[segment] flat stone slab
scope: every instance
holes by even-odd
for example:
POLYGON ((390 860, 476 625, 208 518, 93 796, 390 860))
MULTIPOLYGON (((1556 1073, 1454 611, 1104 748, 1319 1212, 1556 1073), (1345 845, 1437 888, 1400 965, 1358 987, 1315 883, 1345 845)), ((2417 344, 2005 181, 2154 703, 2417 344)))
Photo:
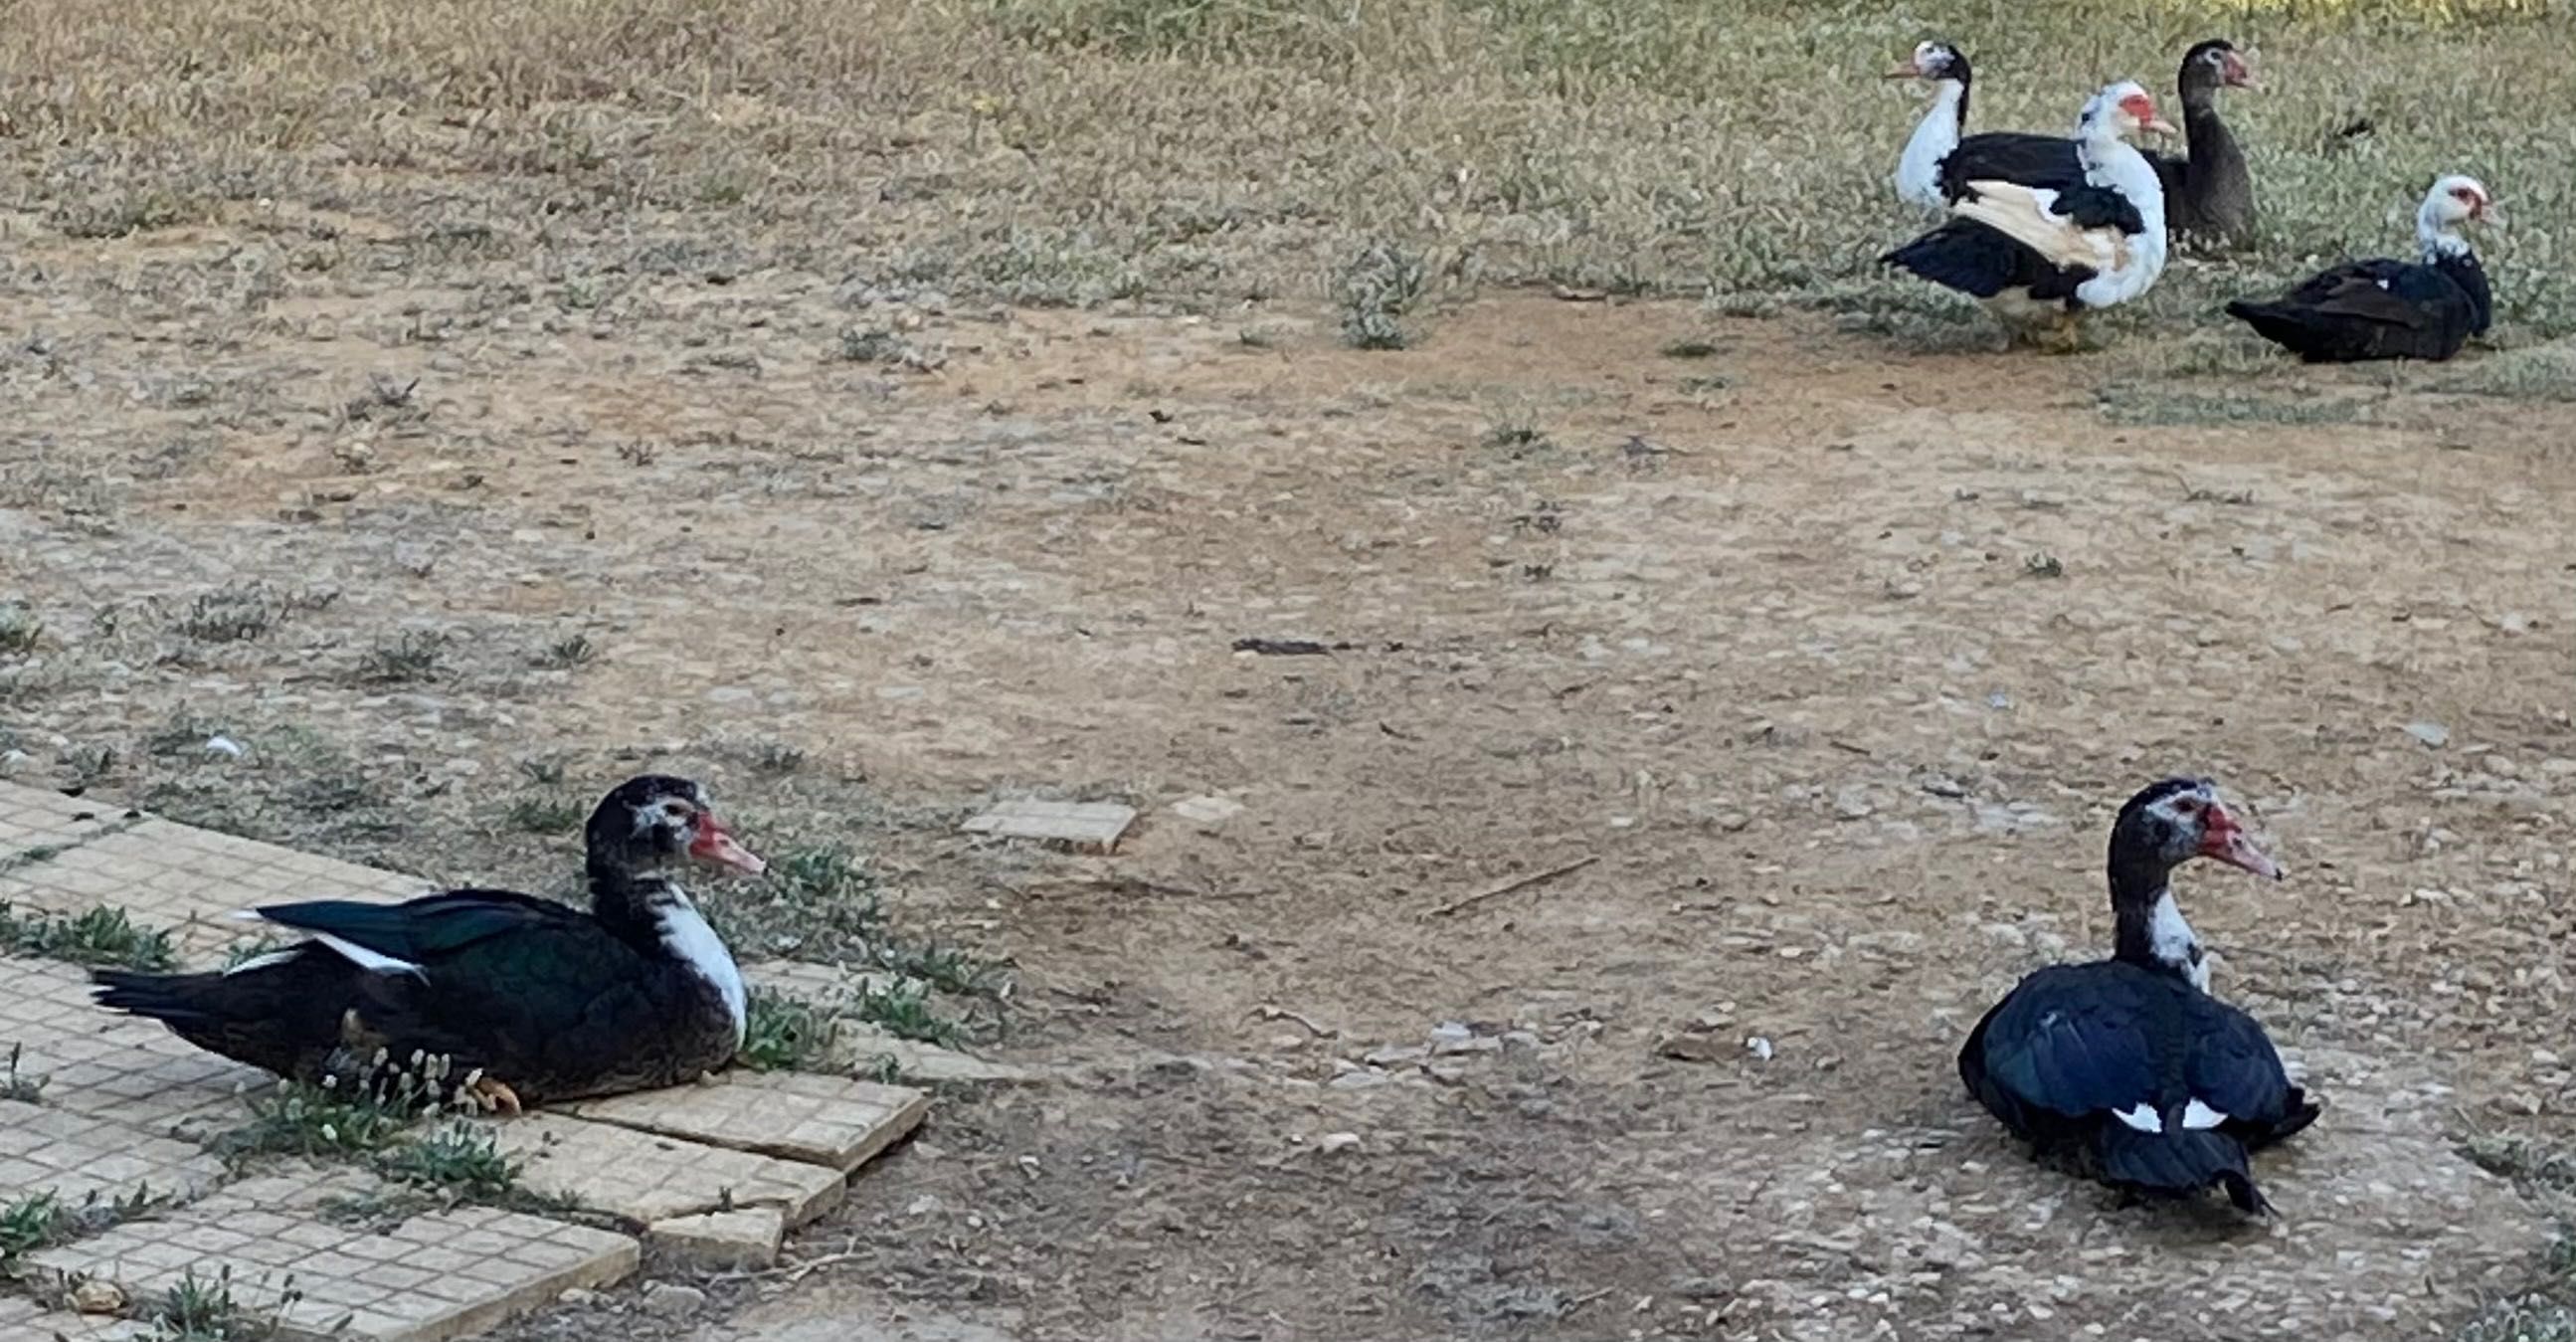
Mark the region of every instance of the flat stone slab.
POLYGON ((160 1217, 118 1226, 73 1244, 31 1253, 25 1261, 38 1271, 114 1281, 133 1307, 146 1309, 190 1273, 204 1281, 229 1268, 233 1301, 255 1317, 275 1316, 286 1339, 362 1338, 385 1342, 438 1342, 482 1330, 509 1316, 548 1304, 566 1289, 604 1286, 633 1273, 641 1253, 635 1239, 491 1208, 462 1208, 417 1215, 388 1230, 330 1223, 298 1204, 312 1190, 311 1178, 251 1179, 160 1217))
POLYGON ((1072 802, 1019 799, 1003 802, 963 823, 964 832, 1061 842, 1105 852, 1111 851, 1138 815, 1136 809, 1118 803, 1072 802))
MULTIPOLYGON (((488 1121, 500 1151, 521 1160, 519 1186, 541 1195, 566 1197, 587 1208, 646 1223, 732 1207, 769 1206, 778 1208, 789 1225, 800 1225, 835 1208, 846 1194, 845 1173, 837 1168, 780 1159, 606 1123, 542 1112, 488 1121)), ((696 1087, 680 1087, 653 1095, 683 1095, 696 1087)))
POLYGON ((180 1129, 191 1137, 232 1126, 246 1118, 239 1098, 247 1090, 276 1083, 269 1074, 199 1050, 155 1022, 107 1012, 92 1000, 86 973, 80 968, 49 961, 0 958, 0 1057, 13 1045, 19 1047, 21 1076, 43 1080, 38 1102, 47 1108, 111 1119, 128 1127, 161 1135, 180 1129))
POLYGON ((82 1315, 48 1310, 32 1301, 0 1297, 0 1342, 154 1342, 157 1333, 148 1325, 115 1317, 82 1315))
POLYGON ((43 858, 49 851, 90 840, 112 829, 141 819, 141 815, 124 807, 70 797, 54 790, 0 783, 0 869, 43 858))
MULTIPOLYGON (((0 903, 73 916, 105 904, 124 909, 137 925, 171 931, 183 962, 194 969, 219 967, 227 947, 256 940, 263 931, 233 915, 256 905, 314 899, 399 900, 430 892, 418 879, 147 816, 102 827, 91 836, 0 873, 0 903)), ((26 797, 48 796, 39 790, 0 786, 0 808, 26 797)))
POLYGON ((708 1082, 583 1102, 569 1109, 580 1118, 826 1167, 845 1174, 854 1171, 918 1125, 927 1112, 928 1096, 910 1088, 809 1073, 761 1072, 735 1069, 708 1082))
POLYGON ((224 1175, 222 1162, 195 1144, 111 1121, 42 1104, 0 1099, 0 1204, 50 1192, 65 1207, 77 1207, 92 1198, 107 1202, 142 1192, 154 1197, 192 1197, 218 1184, 224 1175))
POLYGON ((785 1228, 783 1215, 774 1207, 759 1207, 692 1215, 655 1222, 647 1230, 647 1243, 675 1260, 700 1269, 721 1271, 768 1268, 776 1262, 785 1228))
MULTIPOLYGON (((1045 1073, 1029 1067, 985 1059, 957 1050, 902 1038, 852 1017, 841 1018, 825 1059, 835 1070, 862 1070, 875 1059, 891 1057, 905 1080, 927 1081, 1018 1082, 1041 1080, 1045 1073)), ((797 961, 773 960, 746 963, 741 970, 753 989, 783 994, 828 1010, 846 1010, 861 989, 881 991, 897 977, 877 971, 847 970, 831 965, 797 961)))

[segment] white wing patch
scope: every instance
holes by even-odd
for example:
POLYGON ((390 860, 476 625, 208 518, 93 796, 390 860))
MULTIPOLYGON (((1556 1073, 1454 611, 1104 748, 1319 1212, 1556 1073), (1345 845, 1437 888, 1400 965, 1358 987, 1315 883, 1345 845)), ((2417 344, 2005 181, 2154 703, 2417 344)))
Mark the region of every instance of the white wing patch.
POLYGON ((2154 1134, 2163 1132, 2163 1122, 2153 1106, 2145 1102, 2141 1102, 2130 1109, 2113 1111, 2114 1116, 2125 1125, 2137 1131, 2154 1134))
POLYGON ((2228 1116, 2210 1107, 2196 1097, 2188 1102, 2183 1117, 2183 1125, 2186 1130, 2205 1130, 2217 1128, 2228 1120, 2228 1116))
POLYGON ((279 965, 295 958, 300 952, 300 946, 262 954, 243 961, 222 971, 226 977, 279 965))
POLYGON ((2003 181, 1977 181, 1969 184, 1972 195, 1952 207, 1955 216, 1978 221, 2025 245, 2058 267, 2082 267, 2106 274, 2120 269, 2127 263, 2126 237, 2116 228, 2080 229, 2053 210, 2059 192, 2003 181))
POLYGON ((363 969, 376 973, 395 974, 407 973, 426 980, 425 971, 417 964, 378 952, 331 934, 298 929, 363 969))

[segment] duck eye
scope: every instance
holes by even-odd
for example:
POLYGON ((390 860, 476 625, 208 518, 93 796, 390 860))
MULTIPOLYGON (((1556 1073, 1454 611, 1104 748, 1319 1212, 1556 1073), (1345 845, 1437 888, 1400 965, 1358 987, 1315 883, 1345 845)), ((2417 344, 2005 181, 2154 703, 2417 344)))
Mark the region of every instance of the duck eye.
POLYGON ((690 813, 689 808, 683 803, 676 801, 665 802, 663 809, 666 815, 675 820, 686 819, 690 813))
POLYGON ((2175 809, 2177 814, 2187 818, 2198 814, 2200 809, 2200 802, 2188 798, 2177 802, 2175 809))

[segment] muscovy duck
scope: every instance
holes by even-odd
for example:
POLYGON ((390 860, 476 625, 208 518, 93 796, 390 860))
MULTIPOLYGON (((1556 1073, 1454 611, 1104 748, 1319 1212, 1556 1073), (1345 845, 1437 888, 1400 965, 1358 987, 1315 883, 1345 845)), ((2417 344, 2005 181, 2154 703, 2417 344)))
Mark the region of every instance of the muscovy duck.
POLYGON ((1968 115, 1973 76, 1969 61, 1953 44, 1928 40, 1918 44, 1910 57, 1883 76, 1889 79, 1921 79, 1933 84, 1933 98, 1901 153, 1894 181, 1900 200, 1933 213, 1945 213, 1953 197, 1944 190, 1943 166, 1960 144, 1968 115))
MULTIPOLYGON (((2167 199, 2168 223, 2175 232, 2235 246, 2252 240, 2257 218, 2249 168, 2244 154, 2218 112, 2217 97, 2220 88, 2259 89, 2249 66, 2229 41, 2214 39, 2196 44, 2185 54, 2178 76, 2188 158, 2148 152, 2142 155, 2157 174, 2167 199)), ((1965 97, 1960 98, 1959 127, 1952 131, 1953 148, 1937 161, 1935 189, 1944 200, 1960 200, 1971 182, 1997 180, 2064 191, 2085 181, 2077 140, 2020 132, 1988 132, 1963 136, 1965 97)))
POLYGON ((266 906, 244 913, 311 939, 218 972, 160 975, 104 970, 93 973, 102 1006, 158 1020, 196 1046, 291 1078, 370 1086, 379 1051, 401 1069, 417 1054, 448 1060, 447 1074, 466 1078, 465 1095, 486 1109, 515 1114, 525 1105, 675 1084, 728 1064, 744 1036, 747 997, 737 964, 667 869, 683 857, 758 875, 765 866, 718 822, 699 783, 646 774, 608 792, 585 826, 590 911, 505 890, 459 889, 393 904, 324 901, 266 906))
POLYGON ((2171 778, 2145 788, 2122 806, 2111 832, 2107 867, 2116 923, 2115 954, 2105 961, 2047 967, 2026 977, 1979 1021, 1959 1055, 1959 1072, 1969 1092, 2041 1157, 2068 1158, 2090 1176, 2133 1195, 2184 1197, 2221 1185, 2238 1209, 2259 1214, 2271 1206, 2253 1180, 2247 1155, 2304 1129, 2321 1109, 2289 1080, 2273 1044, 2250 1015, 2210 996, 2204 949, 2173 901, 2169 873, 2196 857, 2209 857, 2274 880, 2284 874, 2246 835, 2207 779, 2171 778))
POLYGON ((2396 358, 2447 360, 2473 335, 2484 334, 2492 318, 2492 294, 2482 266, 2458 228, 2462 223, 2486 219, 2493 210, 2492 198, 2476 178, 2448 174, 2435 182, 2419 207, 2416 226, 2422 264, 2383 259, 2357 260, 2322 271, 2275 301, 2235 300, 2225 309, 2269 341, 2299 354, 2304 362, 2347 362, 2396 358))
POLYGON ((2123 136, 2142 129, 2171 133, 2144 87, 2125 80, 2109 86, 2087 101, 2078 123, 2079 154, 2086 171, 2084 183, 2062 189, 2030 187, 2007 181, 1975 181, 1952 208, 1953 218, 1881 258, 1881 262, 1978 298, 2016 335, 2040 318, 2050 319, 2061 343, 2072 344, 2076 311, 2118 304, 2145 292, 2160 277, 2168 257, 2163 192, 2155 173, 2123 136))

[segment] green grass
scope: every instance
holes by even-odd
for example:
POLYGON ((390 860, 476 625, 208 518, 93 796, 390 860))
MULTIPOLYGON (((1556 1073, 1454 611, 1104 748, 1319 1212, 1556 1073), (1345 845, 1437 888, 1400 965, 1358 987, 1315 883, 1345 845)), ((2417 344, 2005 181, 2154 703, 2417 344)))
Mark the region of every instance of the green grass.
POLYGON ((930 1001, 926 987, 898 982, 881 987, 864 987, 853 999, 851 1009, 853 1016, 900 1038, 952 1048, 963 1042, 965 1031, 961 1025, 937 1014, 930 1001))
POLYGON ((2362 401, 2346 397, 2303 395, 2290 390, 2273 397, 2229 389, 2215 390, 2125 381, 2107 384, 2097 391, 2098 410, 2107 419, 2116 424, 2142 426, 2316 425, 2352 423, 2366 418, 2367 408, 2362 401))
POLYGON ((805 1000, 766 990, 753 990, 748 1000, 744 1041, 737 1058, 742 1065, 761 1071, 814 1069, 826 1059, 839 1028, 834 1014, 805 1000))
POLYGON ((511 828, 531 834, 557 835, 572 832, 582 827, 592 808, 575 798, 558 794, 537 794, 514 797, 504 807, 504 819, 511 828))
POLYGON ((68 1242, 119 1223, 149 1215, 163 1202, 145 1187, 123 1197, 104 1199, 93 1193, 76 1205, 64 1205, 53 1191, 37 1192, 0 1205, 0 1273, 5 1273, 23 1254, 68 1242))
POLYGON ((177 968, 176 952, 168 931, 136 927, 123 909, 103 905, 69 917, 37 910, 23 915, 0 903, 0 949, 12 954, 49 958, 81 965, 163 972, 177 968))
POLYGON ((451 637, 442 631, 411 630, 371 645, 362 654, 357 673, 361 681, 385 684, 413 683, 432 679, 441 673, 451 637))
POLYGON ((275 1088, 250 1096, 251 1120, 215 1139, 212 1149, 234 1164, 258 1156, 370 1157, 400 1141, 417 1122, 444 1107, 443 1082, 437 1073, 387 1067, 352 1084, 281 1081, 275 1088))
POLYGON ((2521 1290, 2494 1300, 2454 1335, 2454 1342, 2576 1342, 2576 1147, 2558 1145, 2534 1136, 2507 1132, 2474 1133, 2460 1144, 2461 1153, 2484 1169, 2510 1179, 2525 1193, 2559 1209, 2561 1220, 2555 1240, 2541 1262, 2536 1280, 2521 1290))
POLYGON ((149 1317, 156 1342, 263 1342, 278 1335, 280 1314, 303 1297, 289 1285, 265 1314, 235 1300, 230 1266, 225 1264, 213 1277, 200 1277, 192 1267, 168 1289, 149 1317))
POLYGON ((378 1172, 398 1182, 470 1199, 495 1201, 507 1198, 516 1189, 520 1162, 500 1152, 491 1129, 461 1122, 446 1124, 425 1136, 397 1143, 379 1153, 374 1163, 378 1172))
POLYGON ((0 602, 0 654, 22 656, 34 650, 43 633, 43 622, 27 605, 14 602, 0 602))

